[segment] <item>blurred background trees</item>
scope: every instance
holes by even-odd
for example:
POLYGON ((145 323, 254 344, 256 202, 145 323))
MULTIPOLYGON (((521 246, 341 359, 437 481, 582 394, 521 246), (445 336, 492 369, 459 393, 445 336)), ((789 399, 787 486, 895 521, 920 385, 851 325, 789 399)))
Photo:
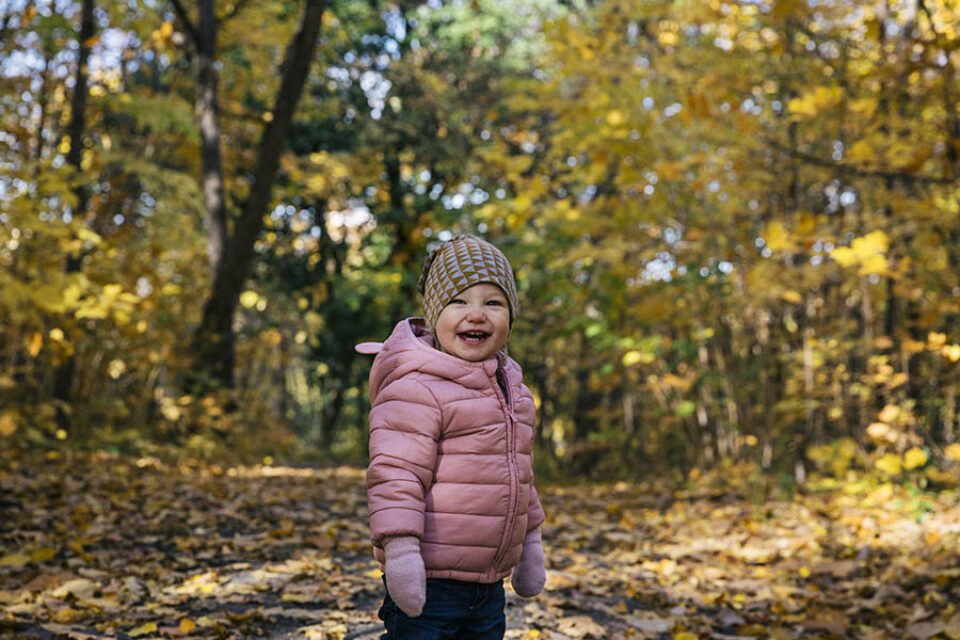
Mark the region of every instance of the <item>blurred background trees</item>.
POLYGON ((396 321, 419 310, 414 284, 427 249, 461 231, 483 235, 504 248, 516 268, 523 307, 510 345, 540 403, 539 458, 543 471, 573 474, 697 473, 741 463, 802 482, 811 470, 842 477, 851 469, 946 483, 940 470, 960 458, 958 392, 960 361, 960 118, 957 80, 959 7, 947 0, 674 2, 453 1, 395 2, 336 0, 324 4, 315 47, 290 47, 309 3, 273 0, 210 3, 214 15, 202 17, 194 6, 158 0, 8 1, 0 5, 0 136, 0 437, 9 448, 105 446, 124 451, 155 451, 171 445, 195 454, 364 459, 368 358, 353 353, 355 341, 384 339, 396 321), (249 268, 227 268, 234 289, 214 286, 217 261, 240 236, 251 250, 249 268), (281 88, 294 66, 304 71, 299 101, 281 88), (236 346, 232 366, 212 344, 214 334, 236 346), (202 27, 213 20, 217 47, 204 50, 202 27), (217 115, 219 133, 203 130, 208 115, 217 115), (212 299, 227 313, 210 322, 212 299), (276 150, 276 170, 261 165, 276 150))

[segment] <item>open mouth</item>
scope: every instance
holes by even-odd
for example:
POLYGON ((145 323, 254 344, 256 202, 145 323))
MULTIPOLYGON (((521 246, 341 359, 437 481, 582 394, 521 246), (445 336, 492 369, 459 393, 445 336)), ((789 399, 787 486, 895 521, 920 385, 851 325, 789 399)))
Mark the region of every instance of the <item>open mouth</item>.
POLYGON ((459 338, 468 344, 479 344, 489 337, 490 333, 482 331, 465 331, 457 334, 459 338))

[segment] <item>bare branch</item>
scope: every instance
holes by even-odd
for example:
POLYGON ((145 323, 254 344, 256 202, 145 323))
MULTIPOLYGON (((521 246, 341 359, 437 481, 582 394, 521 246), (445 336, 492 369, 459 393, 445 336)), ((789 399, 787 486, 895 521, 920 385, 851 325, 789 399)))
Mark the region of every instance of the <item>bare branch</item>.
POLYGON ((231 11, 219 19, 217 21, 219 25, 227 22, 236 17, 244 9, 249 5, 250 0, 237 0, 233 6, 231 11))

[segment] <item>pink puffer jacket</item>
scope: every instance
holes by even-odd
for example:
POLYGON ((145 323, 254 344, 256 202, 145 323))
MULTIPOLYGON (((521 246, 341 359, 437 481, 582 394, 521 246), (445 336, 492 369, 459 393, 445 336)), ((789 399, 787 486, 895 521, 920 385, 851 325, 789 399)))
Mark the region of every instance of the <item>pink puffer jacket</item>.
POLYGON ((520 365, 500 352, 497 358, 475 364, 436 350, 421 318, 401 321, 383 346, 367 343, 366 353, 379 350, 370 374, 370 463, 366 474, 372 538, 375 558, 384 563, 383 538, 408 535, 418 537, 428 577, 491 583, 507 576, 520 558, 524 536, 544 521, 544 514, 533 484, 532 455, 535 409, 532 393, 523 385, 520 365), (505 379, 506 396, 498 383, 498 375, 505 379))

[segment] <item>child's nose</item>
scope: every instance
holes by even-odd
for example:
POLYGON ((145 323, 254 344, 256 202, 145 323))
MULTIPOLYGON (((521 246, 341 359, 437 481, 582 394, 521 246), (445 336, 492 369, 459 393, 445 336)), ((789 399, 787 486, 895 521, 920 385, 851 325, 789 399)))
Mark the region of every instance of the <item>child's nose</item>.
POLYGON ((468 319, 474 321, 480 321, 484 320, 483 307, 477 306, 472 306, 468 313, 468 319))

